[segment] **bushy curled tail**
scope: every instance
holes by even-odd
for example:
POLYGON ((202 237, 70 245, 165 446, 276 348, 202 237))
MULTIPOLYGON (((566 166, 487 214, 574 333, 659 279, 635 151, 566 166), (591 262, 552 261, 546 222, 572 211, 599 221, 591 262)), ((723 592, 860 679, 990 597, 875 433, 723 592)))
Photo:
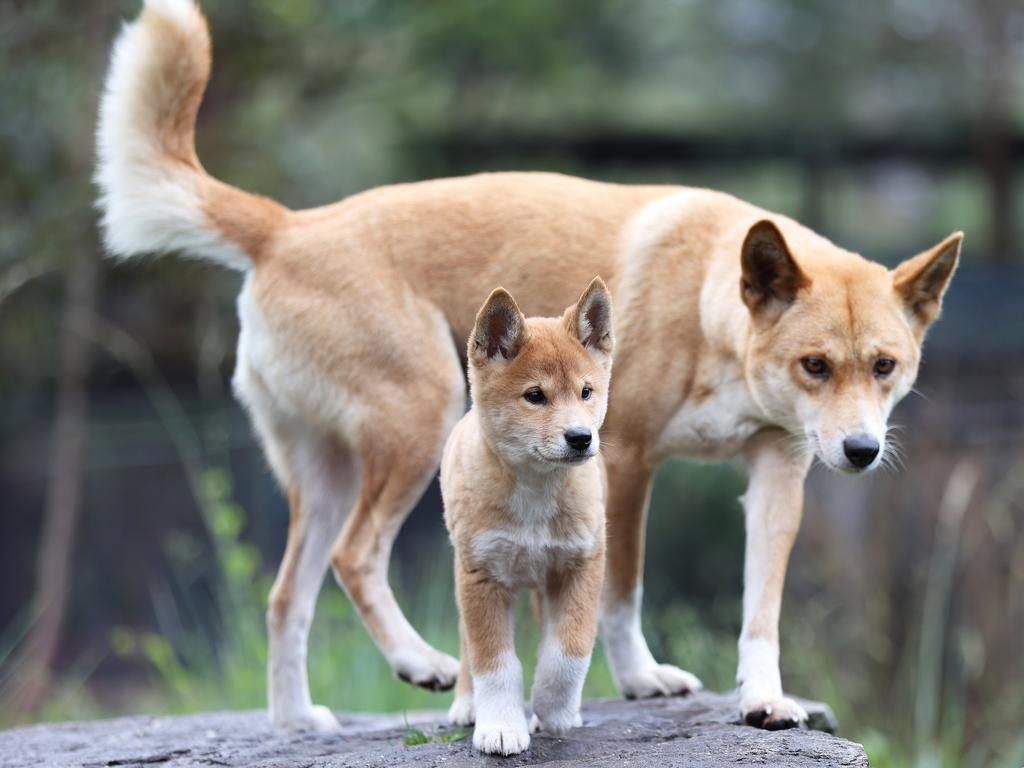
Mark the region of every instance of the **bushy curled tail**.
POLYGON ((249 269, 287 210, 268 199, 249 194, 211 178, 201 167, 194 148, 195 120, 211 69, 211 45, 207 22, 193 0, 146 0, 144 9, 136 20, 125 25, 114 46, 99 111, 95 180, 100 190, 101 227, 105 244, 112 255, 125 258, 152 252, 180 251, 189 256, 211 260, 238 269, 249 269))

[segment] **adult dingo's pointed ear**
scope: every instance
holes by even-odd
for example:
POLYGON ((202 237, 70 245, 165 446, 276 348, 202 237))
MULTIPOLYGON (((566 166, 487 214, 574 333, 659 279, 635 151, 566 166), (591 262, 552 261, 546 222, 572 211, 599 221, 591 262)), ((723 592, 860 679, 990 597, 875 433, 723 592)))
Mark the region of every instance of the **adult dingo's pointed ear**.
POLYGON ((892 271, 894 289, 906 312, 916 333, 922 334, 939 315, 942 299, 958 263, 963 236, 963 232, 955 232, 934 247, 903 262, 892 271))
POLYGON ((595 277, 584 292, 576 305, 568 309, 565 316, 569 332, 574 334, 588 350, 610 356, 614 346, 611 307, 611 296, 605 284, 600 277, 595 277))
POLYGON ((481 366, 492 360, 511 360, 517 355, 525 340, 526 332, 525 319, 511 295, 502 288, 497 288, 490 295, 477 315, 473 332, 470 337, 468 356, 474 364, 481 366))
POLYGON ((772 221, 762 220, 753 225, 748 232, 742 246, 741 259, 741 297, 754 318, 775 320, 792 304, 800 290, 809 286, 810 282, 792 257, 782 234, 772 221))

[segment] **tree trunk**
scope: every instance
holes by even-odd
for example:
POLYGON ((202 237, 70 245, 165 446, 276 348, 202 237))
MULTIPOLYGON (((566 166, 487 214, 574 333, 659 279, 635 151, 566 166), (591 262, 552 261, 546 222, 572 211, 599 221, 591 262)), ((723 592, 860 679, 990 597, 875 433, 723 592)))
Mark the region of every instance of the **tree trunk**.
POLYGON ((60 336, 55 419, 52 434, 51 457, 43 522, 38 548, 32 613, 33 621, 15 661, 15 678, 10 689, 15 712, 22 718, 37 712, 44 703, 49 692, 61 639, 70 588, 70 579, 83 482, 83 458, 87 424, 87 384, 92 358, 91 336, 95 313, 98 276, 98 257, 94 249, 85 245, 75 256, 67 274, 64 308, 60 336))

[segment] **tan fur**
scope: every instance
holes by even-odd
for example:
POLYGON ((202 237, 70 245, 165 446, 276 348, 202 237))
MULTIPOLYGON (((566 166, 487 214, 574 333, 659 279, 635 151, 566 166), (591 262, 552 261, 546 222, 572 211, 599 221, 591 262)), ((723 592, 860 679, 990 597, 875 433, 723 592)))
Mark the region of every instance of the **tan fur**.
POLYGON ((174 67, 156 75, 163 81, 161 85, 167 90, 167 111, 157 117, 161 122, 156 126, 161 135, 168 160, 181 162, 196 168, 199 164, 194 147, 194 130, 195 122, 212 64, 211 45, 204 18, 201 23, 182 28, 175 20, 157 13, 150 13, 146 21, 152 40, 167 49, 167 54, 156 57, 156 61, 171 61, 174 67), (175 51, 189 51, 190 55, 176 56, 175 51))
POLYGON ((599 599, 602 587, 605 567, 603 541, 578 573, 553 572, 550 577, 544 593, 545 603, 545 621, 550 620, 552 613, 563 616, 556 624, 556 635, 566 655, 574 657, 589 655, 592 650, 597 631, 599 599))
POLYGON ((291 602, 294 586, 295 551, 299 545, 300 535, 297 529, 300 524, 301 516, 300 496, 297 488, 289 491, 288 496, 290 515, 288 538, 285 552, 282 559, 282 563, 270 593, 268 604, 267 621, 269 626, 278 627, 283 623, 285 615, 291 602))
POLYGON ((614 459, 606 457, 609 489, 608 514, 608 589, 614 595, 627 595, 641 582, 644 559, 646 513, 650 494, 650 486, 653 473, 640 451, 629 457, 624 446, 620 445, 613 449, 614 459), (640 515, 640 519, 635 519, 634 514, 640 515), (636 463, 631 463, 630 458, 635 459, 636 463))
POLYGON ((212 224, 228 240, 235 243, 255 261, 259 261, 264 252, 264 247, 276 230, 285 223, 287 211, 283 206, 267 198, 249 194, 204 175, 200 190, 202 209, 212 224))
MULTIPOLYGON (((836 246, 791 220, 714 191, 676 187, 629 187, 541 173, 487 174, 378 188, 322 208, 296 212, 210 179, 194 157, 193 121, 209 70, 209 46, 203 19, 186 0, 150 0, 122 61, 115 58, 100 135, 105 234, 120 255, 136 254, 155 242, 250 269, 239 302, 242 331, 234 386, 251 414, 276 476, 292 497, 293 526, 270 612, 284 627, 272 640, 271 667, 286 637, 304 637, 306 613, 289 609, 290 600, 311 604, 289 575, 296 568, 303 585, 316 584, 330 562, 397 674, 429 688, 453 685, 457 662, 431 649, 405 621, 387 585, 387 561, 395 535, 437 467, 445 438, 462 411, 465 391, 458 346, 471 332, 479 299, 498 283, 515 293, 529 315, 556 315, 594 273, 605 277, 616 300, 616 371, 606 423, 608 482, 608 576, 602 628, 620 689, 632 696, 683 692, 698 684, 676 669, 654 663, 640 634, 638 612, 649 482, 659 461, 674 454, 716 461, 745 454, 762 493, 748 495, 748 555, 764 561, 748 580, 744 636, 774 641, 786 559, 799 518, 799 485, 812 455, 844 472, 843 438, 870 429, 884 439, 888 412, 909 390, 916 376, 922 341, 956 265, 961 237, 958 233, 892 271, 836 246), (166 188, 182 198, 150 223, 159 240, 133 224, 133 212, 166 188), (119 155, 123 137, 137 136, 161 143, 161 158, 119 155), (829 379, 809 378, 800 361, 809 355, 828 360, 829 379), (305 530, 327 531, 335 546, 309 545, 305 530), (882 356, 897 361, 892 375, 880 378, 872 370, 882 356), (137 61, 144 67, 130 79, 118 68, 137 61)), ((274 717, 284 727, 329 727, 304 692, 274 717)), ((558 350, 542 341, 565 328, 565 319, 535 322, 538 353, 524 352, 522 369, 558 350)), ((499 506, 453 526, 455 542, 502 517, 499 506)), ((473 488, 507 489, 513 478, 492 467, 485 478, 470 472, 473 488)), ((499 645, 480 636, 475 664, 485 669, 499 645)), ((773 681, 768 687, 777 713, 796 714, 773 681)), ((462 564, 465 585, 478 565, 471 558, 462 564)), ((289 680, 305 655, 290 654, 289 680)), ((561 502, 587 491, 574 487, 561 502)))

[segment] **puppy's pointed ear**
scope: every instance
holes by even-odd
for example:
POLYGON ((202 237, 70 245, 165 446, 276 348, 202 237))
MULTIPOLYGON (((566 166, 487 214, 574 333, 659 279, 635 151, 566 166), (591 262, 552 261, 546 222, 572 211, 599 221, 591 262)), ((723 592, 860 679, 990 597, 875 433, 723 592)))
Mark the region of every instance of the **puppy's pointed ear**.
POLYGON ((595 277, 584 292, 576 305, 568 309, 565 316, 569 332, 575 335, 587 350, 608 356, 613 352, 614 342, 610 293, 600 277, 595 277))
POLYGON ((493 360, 511 360, 518 354, 525 340, 526 332, 525 319, 511 295, 502 288, 497 288, 490 295, 478 313, 473 331, 470 337, 468 353, 469 358, 474 364, 481 366, 493 360))
POLYGON ((774 223, 763 219, 751 227, 743 243, 741 255, 741 297, 753 317, 772 321, 778 318, 795 300, 799 291, 809 286, 810 282, 793 259, 783 236, 774 223))
POLYGON ((963 236, 963 232, 955 232, 934 247, 903 262, 892 271, 893 283, 897 296, 901 302, 915 332, 920 336, 938 316, 941 309, 942 299, 958 263, 963 236))

